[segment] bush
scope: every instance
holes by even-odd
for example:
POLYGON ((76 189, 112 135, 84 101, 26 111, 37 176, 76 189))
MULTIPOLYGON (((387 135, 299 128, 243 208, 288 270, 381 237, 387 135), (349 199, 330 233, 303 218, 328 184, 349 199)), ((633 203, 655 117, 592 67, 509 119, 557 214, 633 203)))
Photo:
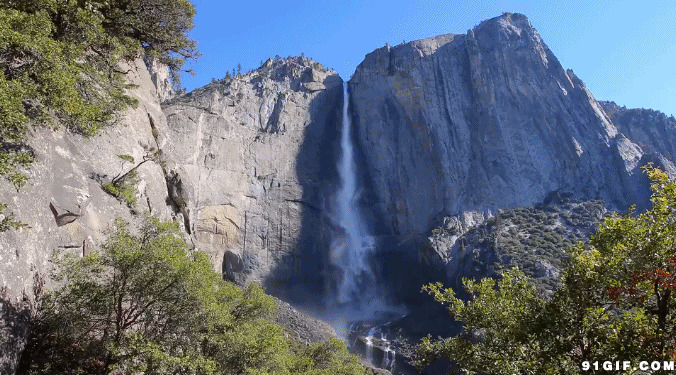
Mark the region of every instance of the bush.
POLYGON ((127 204, 130 209, 134 209, 137 203, 136 194, 136 189, 138 182, 137 172, 133 171, 123 178, 116 181, 102 184, 102 189, 109 194, 127 204))
POLYGON ((92 252, 84 257, 59 255, 55 259, 57 268, 52 278, 63 287, 45 296, 40 303, 33 329, 20 365, 20 374, 96 374, 123 373, 166 374, 262 374, 266 373, 291 374, 354 374, 363 372, 358 360, 345 352, 344 344, 334 341, 305 348, 287 338, 280 327, 270 322, 275 310, 275 303, 254 283, 243 290, 223 280, 203 253, 191 250, 180 236, 176 223, 164 223, 153 217, 146 217, 139 230, 134 230, 121 220, 117 220, 100 252, 92 252))

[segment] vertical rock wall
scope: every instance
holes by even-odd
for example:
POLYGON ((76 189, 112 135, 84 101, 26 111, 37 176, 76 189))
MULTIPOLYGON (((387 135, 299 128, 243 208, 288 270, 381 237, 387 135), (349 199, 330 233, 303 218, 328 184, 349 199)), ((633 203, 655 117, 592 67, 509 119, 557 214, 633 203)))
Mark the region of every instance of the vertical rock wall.
MULTIPOLYGON (((23 344, 25 306, 19 302, 25 297, 30 301, 33 297, 35 275, 48 280, 51 256, 56 251, 85 255, 100 244, 113 220, 119 216, 130 221, 133 217, 128 207, 102 190, 101 185, 132 166, 123 162, 117 155, 132 155, 137 164, 149 150, 158 147, 155 136, 166 129, 166 121, 161 109, 155 87, 143 62, 139 60, 129 68, 128 80, 137 85, 129 94, 139 100, 139 105, 122 113, 117 121, 92 138, 86 138, 63 129, 33 128, 27 143, 34 149, 36 161, 27 173, 31 180, 18 192, 6 181, 0 182, 0 201, 8 204, 8 211, 14 212, 18 220, 30 226, 22 229, 0 233, 0 287, 4 293, 0 306, 2 317, 0 324, 0 363, 6 368, 0 368, 2 373, 12 373, 23 344)), ((169 203, 165 177, 160 164, 150 161, 138 168, 139 183, 136 190, 137 212, 147 211, 168 221, 175 215, 169 203)), ((53 287, 47 282, 46 289, 53 287)))
POLYGON ((632 203, 647 204, 645 185, 638 183, 644 153, 639 146, 620 133, 581 81, 570 71, 564 70, 524 15, 505 14, 500 17, 485 21, 464 35, 445 35, 375 50, 360 64, 350 82, 359 140, 377 199, 373 208, 381 212, 389 232, 398 235, 411 235, 427 231, 442 216, 457 215, 469 211, 486 213, 498 209, 537 204, 554 191, 572 192, 576 197, 604 199, 609 206, 622 209, 632 203))
POLYGON ((340 77, 309 58, 296 58, 269 60, 257 70, 216 82, 167 103, 164 108, 169 124, 168 143, 161 149, 169 162, 173 181, 171 189, 187 220, 187 227, 197 248, 207 253, 217 269, 233 280, 244 284, 253 281, 263 283, 271 290, 284 295, 296 285, 298 289, 321 289, 323 254, 323 229, 327 224, 324 203, 335 175, 336 132, 342 95, 340 77))

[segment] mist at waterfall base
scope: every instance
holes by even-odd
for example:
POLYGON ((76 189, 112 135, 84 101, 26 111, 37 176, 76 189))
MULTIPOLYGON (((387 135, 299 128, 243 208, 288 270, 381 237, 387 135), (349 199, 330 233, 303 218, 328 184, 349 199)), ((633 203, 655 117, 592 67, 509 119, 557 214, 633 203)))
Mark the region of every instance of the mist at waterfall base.
POLYGON ((377 248, 377 242, 369 232, 369 228, 361 212, 359 178, 352 136, 351 122, 349 110, 349 96, 347 84, 343 83, 342 126, 340 144, 341 151, 337 166, 339 185, 331 201, 330 216, 334 228, 329 260, 335 275, 328 288, 326 319, 334 326, 338 335, 347 340, 354 350, 361 351, 366 360, 377 366, 389 367, 394 361, 394 352, 389 347, 389 343, 379 327, 406 314, 406 309, 391 302, 384 288, 380 286, 371 266, 372 257, 377 248), (378 341, 387 357, 375 362, 372 353, 374 339, 378 341), (360 344, 366 347, 361 350, 357 348, 360 344), (362 341, 357 343, 360 336, 362 341))

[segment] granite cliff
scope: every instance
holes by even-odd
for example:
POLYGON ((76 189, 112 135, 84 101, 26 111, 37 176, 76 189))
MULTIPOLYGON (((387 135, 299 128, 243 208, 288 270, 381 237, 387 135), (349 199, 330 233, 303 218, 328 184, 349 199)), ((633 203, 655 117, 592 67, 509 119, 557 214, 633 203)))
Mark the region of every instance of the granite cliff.
MULTIPOLYGON (((128 206, 105 192, 101 185, 129 168, 117 155, 128 155, 139 161, 150 149, 159 147, 153 134, 166 131, 166 122, 153 84, 144 63, 140 59, 129 67, 128 80, 138 85, 128 93, 139 101, 139 105, 120 114, 114 126, 105 128, 96 137, 88 138, 63 129, 57 130, 46 127, 34 128, 29 140, 37 161, 27 173, 31 180, 17 192, 8 182, 2 181, 0 197, 27 227, 17 230, 0 233, 0 284, 3 294, 0 309, 2 320, 0 327, 0 367, 0 373, 13 373, 12 368, 22 347, 26 326, 21 323, 27 306, 13 303, 25 296, 27 300, 32 300, 34 288, 40 284, 34 275, 48 282, 46 289, 54 288, 49 279, 51 255, 56 251, 85 254, 98 246, 105 237, 105 231, 115 218, 120 217, 130 221, 133 216, 128 206)), ((176 218, 177 214, 167 199, 168 195, 164 172, 159 162, 149 161, 137 168, 138 182, 135 189, 138 211, 147 211, 165 220, 176 218)))
MULTIPOLYGON (((137 61, 128 76, 140 105, 121 114, 117 123, 91 139, 63 130, 34 128, 29 142, 37 157, 28 185, 17 193, 6 181, 0 187, 0 199, 30 227, 0 234, 0 277, 2 292, 2 363, 14 363, 22 343, 24 311, 9 303, 32 293, 34 274, 47 276, 50 256, 56 249, 83 255, 100 244, 109 223, 116 217, 131 219, 142 211, 180 222, 185 235, 199 251, 204 251, 224 277, 242 284, 259 282, 275 295, 320 309, 336 271, 329 263, 330 242, 337 230, 327 212, 337 184, 343 80, 334 72, 305 57, 269 60, 256 70, 214 82, 188 94, 173 93, 162 67, 137 61), (140 165, 134 191, 137 203, 133 210, 101 189, 104 184, 133 166, 117 155, 131 155, 137 164, 151 153, 157 156, 140 165)), ((457 239, 464 236, 473 249, 482 249, 483 232, 508 233, 486 219, 503 210, 550 203, 565 197, 579 201, 600 200, 604 209, 624 210, 631 204, 648 206, 648 183, 639 168, 651 160, 675 175, 676 121, 656 111, 627 109, 610 102, 598 102, 571 70, 564 69, 523 14, 506 14, 483 22, 463 35, 445 35, 378 49, 366 56, 348 83, 361 190, 360 206, 378 242, 373 270, 384 284, 392 285, 400 299, 420 298, 419 286, 431 278, 458 278, 458 272, 471 272, 482 255, 461 253, 457 239), (464 266, 452 263, 469 258, 464 266)), ((552 277, 557 270, 529 259, 536 269, 552 277)), ((290 321, 298 326, 295 310, 290 321)))
POLYGON ((425 232, 440 217, 474 211, 481 213, 542 202, 552 192, 569 192, 578 197, 603 199, 611 208, 623 209, 633 202, 645 206, 647 198, 639 167, 648 161, 641 146, 620 131, 581 81, 569 70, 565 71, 525 16, 518 14, 505 14, 499 17, 485 21, 464 35, 446 35, 378 49, 366 56, 350 81, 358 138, 376 198, 374 208, 381 212, 387 233, 403 235, 425 232))
POLYGON ((615 102, 600 101, 600 103, 611 120, 617 127, 620 132, 624 134, 648 153, 652 154, 663 166, 667 170, 673 174, 676 169, 673 164, 676 154, 676 120, 673 115, 669 116, 661 112, 649 109, 629 109, 625 107, 620 107, 615 102))
POLYGON ((212 83, 187 95, 165 103, 163 109, 168 121, 168 130, 162 150, 171 171, 170 190, 186 219, 186 227, 198 248, 208 253, 217 269, 228 278, 241 283, 260 282, 278 294, 284 294, 294 287, 302 291, 323 287, 321 271, 322 259, 326 259, 327 238, 323 204, 335 179, 336 133, 342 99, 342 80, 336 73, 305 57, 269 60, 257 70, 212 83))

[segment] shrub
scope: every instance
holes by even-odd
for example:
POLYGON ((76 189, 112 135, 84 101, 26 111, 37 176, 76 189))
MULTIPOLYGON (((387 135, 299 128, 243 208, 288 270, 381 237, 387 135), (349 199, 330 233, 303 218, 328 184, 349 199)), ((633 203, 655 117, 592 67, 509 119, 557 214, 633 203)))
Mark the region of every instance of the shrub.
POLYGON ((117 220, 100 252, 91 252, 84 257, 60 255, 55 258, 56 270, 52 278, 63 287, 45 296, 40 303, 32 332, 22 359, 19 373, 40 374, 98 374, 121 373, 166 374, 358 374, 364 371, 355 357, 345 352, 344 344, 334 341, 305 348, 286 337, 282 329, 270 322, 275 310, 275 303, 255 283, 243 289, 223 280, 202 252, 191 250, 181 237, 176 223, 164 223, 153 217, 146 217, 139 229, 130 228, 123 220, 117 220))

